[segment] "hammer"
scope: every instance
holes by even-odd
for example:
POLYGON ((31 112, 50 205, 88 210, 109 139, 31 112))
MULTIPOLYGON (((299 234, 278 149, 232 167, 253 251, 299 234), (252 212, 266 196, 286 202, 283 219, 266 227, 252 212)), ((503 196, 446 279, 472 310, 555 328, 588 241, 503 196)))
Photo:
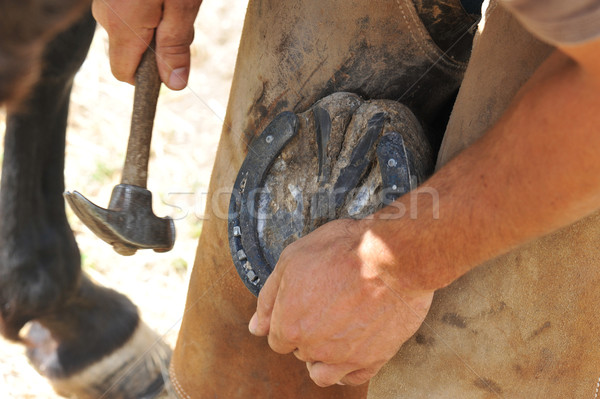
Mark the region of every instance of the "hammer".
POLYGON ((159 218, 152 212, 152 193, 146 189, 148 165, 153 124, 161 82, 154 53, 154 40, 143 55, 135 76, 135 91, 130 133, 122 176, 121 184, 115 186, 107 209, 99 207, 90 201, 77 191, 64 193, 64 197, 74 212, 88 228, 104 241, 112 245, 116 252, 124 256, 132 255, 139 249, 152 249, 157 252, 166 252, 173 248, 175 237, 175 226, 171 217, 159 218))

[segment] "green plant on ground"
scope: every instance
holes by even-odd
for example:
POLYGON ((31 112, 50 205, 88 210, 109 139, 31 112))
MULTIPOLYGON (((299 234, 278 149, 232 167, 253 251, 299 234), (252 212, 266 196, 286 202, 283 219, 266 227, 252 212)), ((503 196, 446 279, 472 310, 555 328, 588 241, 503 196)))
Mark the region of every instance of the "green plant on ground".
POLYGON ((107 182, 111 180, 118 171, 119 169, 118 167, 113 165, 109 165, 102 160, 100 160, 96 163, 96 167, 91 177, 94 182, 102 184, 107 182))
POLYGON ((176 272, 178 274, 183 275, 187 273, 188 267, 188 263, 182 258, 175 258, 171 263, 171 265, 176 272))

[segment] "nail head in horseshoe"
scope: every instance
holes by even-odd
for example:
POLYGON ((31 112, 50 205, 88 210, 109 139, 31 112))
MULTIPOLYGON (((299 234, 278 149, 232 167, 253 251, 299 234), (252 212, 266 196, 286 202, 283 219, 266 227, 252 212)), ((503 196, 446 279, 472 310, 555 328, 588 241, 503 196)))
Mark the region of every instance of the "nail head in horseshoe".
POLYGON ((249 145, 248 154, 239 171, 234 186, 230 202, 228 224, 230 250, 237 271, 245 285, 257 297, 264 283, 272 271, 272 267, 266 261, 258 244, 257 221, 255 199, 264 182, 265 177, 271 165, 286 145, 298 133, 298 118, 293 112, 283 112, 277 116, 257 138, 249 145))

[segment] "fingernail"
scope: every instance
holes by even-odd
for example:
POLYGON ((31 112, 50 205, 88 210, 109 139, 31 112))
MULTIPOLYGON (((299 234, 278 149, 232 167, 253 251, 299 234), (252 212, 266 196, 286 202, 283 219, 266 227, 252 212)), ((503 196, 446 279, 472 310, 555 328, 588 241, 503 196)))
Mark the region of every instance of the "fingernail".
POLYGON ((187 67, 182 67, 173 70, 169 78, 168 87, 174 90, 180 90, 186 87, 188 78, 189 72, 187 67))
POLYGON ((249 323, 249 330, 254 336, 256 333, 256 332, 258 325, 258 318, 256 312, 252 317, 249 323))

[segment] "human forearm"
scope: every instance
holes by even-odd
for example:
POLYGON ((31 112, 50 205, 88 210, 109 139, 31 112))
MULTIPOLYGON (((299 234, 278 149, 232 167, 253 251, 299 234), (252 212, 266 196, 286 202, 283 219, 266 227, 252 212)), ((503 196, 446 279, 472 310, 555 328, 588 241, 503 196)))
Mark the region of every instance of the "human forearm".
POLYGON ((439 204, 428 194, 419 195, 415 206, 415 196, 406 195, 397 203, 409 211, 401 217, 391 220, 384 220, 394 208, 389 208, 377 213, 374 219, 363 221, 366 236, 359 250, 365 252, 365 259, 372 259, 374 265, 379 265, 390 275, 388 283, 403 290, 433 290, 444 286, 477 265, 529 240, 571 223, 595 210, 600 204, 600 157, 596 156, 600 143, 600 116, 596 110, 600 109, 597 80, 584 68, 558 52, 545 62, 519 94, 500 121, 481 139, 436 173, 423 187, 430 188, 439 195, 439 204), (432 207, 439 205, 439 220, 432 218, 432 207))

